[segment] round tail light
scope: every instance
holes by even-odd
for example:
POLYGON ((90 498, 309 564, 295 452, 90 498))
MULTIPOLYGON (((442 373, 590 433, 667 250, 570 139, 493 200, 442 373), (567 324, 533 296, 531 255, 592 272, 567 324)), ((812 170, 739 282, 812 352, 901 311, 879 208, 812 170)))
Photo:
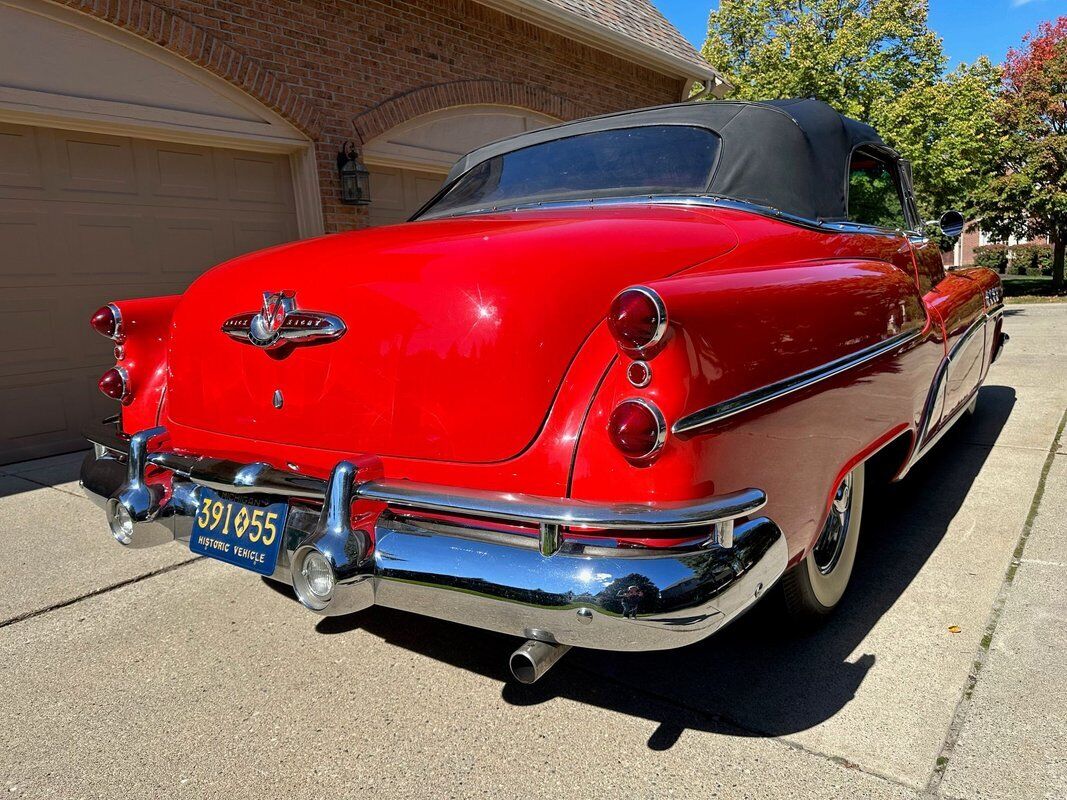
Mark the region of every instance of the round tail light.
POLYGON ((103 336, 116 340, 120 339, 121 315, 117 307, 112 304, 108 304, 97 310, 90 319, 90 326, 103 336))
POLYGON ((124 403, 128 401, 129 397, 129 384, 128 377, 125 372, 121 367, 115 367, 106 371, 101 377, 98 383, 99 390, 106 396, 124 403))
POLYGON ((636 398, 622 401, 613 411, 609 419, 608 430, 611 441, 624 456, 632 460, 640 460, 647 459, 656 454, 664 445, 667 434, 666 422, 662 413, 654 404, 643 399, 636 398))
POLYGON ((661 341, 667 330, 667 317, 666 308, 660 296, 654 291, 646 287, 631 287, 620 293, 613 301, 609 310, 608 319, 609 329, 618 344, 626 352, 640 352, 652 347, 661 341))

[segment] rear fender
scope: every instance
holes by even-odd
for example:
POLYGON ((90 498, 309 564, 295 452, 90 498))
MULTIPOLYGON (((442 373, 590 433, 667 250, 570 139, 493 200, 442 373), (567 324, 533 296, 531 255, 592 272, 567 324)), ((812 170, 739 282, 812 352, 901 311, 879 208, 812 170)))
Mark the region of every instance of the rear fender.
POLYGON ((116 353, 118 366, 125 370, 129 379, 130 400, 122 409, 122 426, 129 435, 156 425, 166 385, 167 371, 167 346, 172 313, 179 299, 179 295, 116 301, 111 304, 118 308, 121 316, 119 348, 116 353))
POLYGON ((841 474, 914 425, 943 347, 930 341, 928 316, 911 277, 888 263, 862 260, 836 260, 775 267, 741 269, 669 279, 649 284, 665 301, 670 329, 665 345, 649 362, 653 378, 646 388, 636 388, 625 377, 630 360, 623 355, 613 364, 594 399, 578 445, 571 484, 572 496, 583 499, 685 499, 755 486, 769 493, 768 515, 786 532, 792 554, 807 549, 841 474), (610 442, 607 421, 618 402, 633 396, 657 404, 672 430, 657 460, 643 467, 629 463, 610 442), (679 430, 678 425, 702 411, 718 407, 865 351, 881 349, 886 352, 862 364, 697 428, 679 430))

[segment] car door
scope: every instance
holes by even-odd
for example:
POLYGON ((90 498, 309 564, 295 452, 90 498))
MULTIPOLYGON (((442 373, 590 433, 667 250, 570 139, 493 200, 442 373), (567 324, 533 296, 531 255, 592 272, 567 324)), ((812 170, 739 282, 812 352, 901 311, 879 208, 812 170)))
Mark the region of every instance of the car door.
POLYGON ((917 282, 928 309, 941 323, 945 342, 946 362, 941 373, 943 399, 938 403, 939 417, 929 420, 928 430, 934 430, 942 419, 947 419, 968 401, 988 370, 988 348, 986 338, 983 287, 966 272, 945 272, 938 240, 929 236, 917 212, 911 185, 910 165, 905 161, 900 161, 900 180, 910 227, 908 237, 915 262, 917 282))

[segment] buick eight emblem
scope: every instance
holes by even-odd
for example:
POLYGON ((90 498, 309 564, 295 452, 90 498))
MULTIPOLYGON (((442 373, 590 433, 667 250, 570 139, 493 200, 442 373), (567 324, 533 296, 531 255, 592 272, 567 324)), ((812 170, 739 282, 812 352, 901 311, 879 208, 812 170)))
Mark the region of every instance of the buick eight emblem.
POLYGON ((222 326, 222 331, 232 338, 267 350, 289 344, 304 344, 339 338, 347 330, 339 316, 321 312, 298 309, 294 290, 264 292, 262 309, 257 312, 244 312, 227 319, 222 326))

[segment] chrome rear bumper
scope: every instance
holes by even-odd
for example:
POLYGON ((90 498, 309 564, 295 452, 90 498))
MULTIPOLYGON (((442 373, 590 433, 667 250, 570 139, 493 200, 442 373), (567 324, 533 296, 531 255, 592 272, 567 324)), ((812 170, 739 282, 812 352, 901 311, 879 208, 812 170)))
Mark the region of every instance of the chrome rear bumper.
POLYGON ((259 464, 246 464, 149 450, 149 443, 164 432, 160 429, 141 432, 127 441, 106 428, 89 435, 95 449, 82 466, 81 483, 88 496, 107 509, 110 523, 121 508, 133 524, 112 535, 131 548, 190 539, 201 487, 237 494, 277 495, 311 502, 292 505, 273 579, 293 586, 306 606, 320 614, 337 615, 381 605, 545 642, 613 650, 652 650, 678 647, 703 639, 745 610, 782 575, 788 558, 783 535, 770 519, 751 516, 766 503, 762 492, 751 490, 691 502, 652 504, 610 504, 475 491, 392 480, 360 481, 351 463, 340 461, 328 481, 259 464), (325 603, 302 590, 302 559, 313 549, 326 556, 335 574, 335 588, 325 603), (565 536, 563 529, 617 529, 648 538, 694 536, 688 546, 674 549, 621 547, 610 536, 565 536), (417 510, 539 525, 539 537, 418 518, 417 510), (351 527, 352 502, 361 499, 384 502, 387 510, 375 519, 373 535, 351 527), (169 492, 145 480, 147 465, 159 466, 170 483, 169 492))

